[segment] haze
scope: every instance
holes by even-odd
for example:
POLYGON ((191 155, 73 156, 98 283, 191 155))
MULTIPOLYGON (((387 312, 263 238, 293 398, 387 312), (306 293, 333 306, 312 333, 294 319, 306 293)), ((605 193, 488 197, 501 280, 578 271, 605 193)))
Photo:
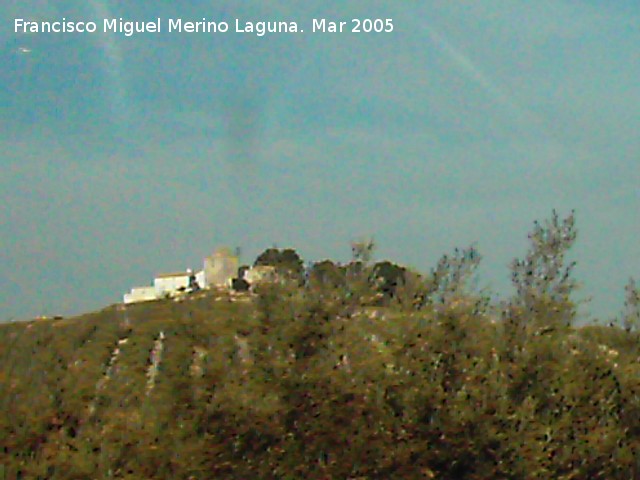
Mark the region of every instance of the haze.
POLYGON ((156 273, 197 266, 217 245, 240 246, 246 264, 269 246, 295 247, 306 261, 349 258, 349 241, 372 235, 379 246, 375 256, 427 271, 443 253, 475 243, 484 257, 479 283, 503 295, 510 294, 508 264, 514 256, 524 256, 533 220, 548 218, 555 207, 563 216, 576 208, 579 238, 573 251, 581 298, 594 297, 584 311, 605 320, 622 309, 624 283, 640 271, 639 225, 640 79, 640 4, 631 1, 595 2, 429 1, 416 5, 387 1, 338 3, 278 1, 149 3, 143 6, 105 0, 75 1, 14 0, 0 12, 0 161, 2 165, 0 320, 83 312, 117 302, 131 286, 148 284, 156 273), (13 19, 58 19, 62 17, 100 21, 104 18, 151 20, 156 18, 286 20, 309 26, 312 19, 393 18, 393 34, 197 34, 81 35, 13 34, 13 19))

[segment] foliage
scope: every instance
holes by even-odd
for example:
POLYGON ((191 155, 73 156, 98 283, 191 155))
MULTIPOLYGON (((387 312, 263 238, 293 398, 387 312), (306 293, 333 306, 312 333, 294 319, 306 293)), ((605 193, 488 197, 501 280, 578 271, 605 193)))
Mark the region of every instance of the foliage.
POLYGON ((625 300, 624 305, 625 309, 622 317, 623 323, 623 327, 628 331, 633 330, 640 331, 640 292, 633 278, 631 278, 625 288, 625 300))
MULTIPOLYGON (((375 265, 354 262, 345 268, 328 261, 312 266, 306 286, 290 282, 260 284, 255 293, 229 294, 200 292, 180 302, 166 300, 105 310, 77 318, 0 326, 0 473, 7 478, 52 479, 148 479, 325 478, 596 479, 640 478, 640 333, 629 328, 566 325, 568 282, 560 273, 546 283, 535 280, 516 264, 519 293, 509 303, 492 305, 468 283, 480 258, 472 248, 443 257, 431 274, 424 277, 383 261, 375 265), (392 302, 371 302, 378 292, 370 278, 398 279, 392 302), (523 335, 515 335, 512 325, 530 324, 523 335), (156 372, 151 388, 147 380, 153 368, 156 372), (383 269, 398 276, 380 274, 383 269)), ((570 241, 558 246, 551 241, 555 234, 538 232, 525 261, 538 272, 555 271, 561 262, 541 253, 547 251, 564 255, 570 241)), ((552 220, 545 228, 556 233, 569 225, 552 220)), ((631 308, 638 294, 633 285, 627 291, 631 308)))
POLYGON ((444 303, 459 295, 464 294, 470 280, 480 262, 482 257, 474 246, 470 246, 469 248, 460 250, 456 247, 452 255, 443 255, 439 260, 436 267, 432 269, 431 274, 426 283, 428 300, 433 303, 444 303))
POLYGON ((355 262, 361 262, 364 264, 368 264, 371 260, 376 247, 375 243, 373 239, 354 241, 351 244, 352 260, 355 262))
POLYGON ((533 230, 529 235, 530 248, 523 260, 515 259, 511 264, 512 282, 516 288, 516 295, 512 302, 513 305, 530 312, 541 309, 548 309, 549 304, 558 307, 559 320, 566 324, 571 322, 575 310, 573 304, 570 300, 570 296, 577 286, 571 274, 576 263, 572 262, 565 266, 565 258, 568 251, 576 240, 577 234, 575 227, 575 216, 573 210, 569 216, 561 221, 555 209, 551 219, 546 221, 543 225, 536 221, 533 230))
POLYGON ((273 266, 278 274, 286 278, 292 278, 297 280, 301 280, 304 272, 303 261, 295 250, 290 248, 286 249, 268 248, 257 257, 253 266, 273 266))
POLYGON ((248 282, 243 278, 233 278, 231 286, 232 290, 236 291, 245 292, 249 290, 250 286, 248 282))
POLYGON ((330 286, 338 287, 346 285, 346 269, 330 260, 323 260, 312 265, 309 271, 309 284, 315 287, 330 286))
POLYGON ((406 269, 387 260, 378 262, 372 267, 372 276, 378 290, 387 298, 394 296, 398 287, 405 283, 405 279, 406 269))

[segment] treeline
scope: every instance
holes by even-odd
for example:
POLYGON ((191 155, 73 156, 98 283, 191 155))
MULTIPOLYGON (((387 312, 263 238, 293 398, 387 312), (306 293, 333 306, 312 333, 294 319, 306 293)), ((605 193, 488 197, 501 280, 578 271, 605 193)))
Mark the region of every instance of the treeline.
POLYGON ((279 267, 279 281, 258 286, 250 302, 236 302, 233 295, 206 296, 109 309, 76 319, 5 325, 0 330, 0 479, 165 479, 326 478, 611 479, 640 478, 640 347, 638 291, 632 280, 627 288, 625 309, 615 325, 576 328, 575 283, 565 256, 577 237, 573 215, 561 220, 555 213, 546 223, 533 225, 529 251, 511 265, 515 294, 497 303, 468 285, 481 256, 473 247, 444 255, 431 272, 422 275, 391 264, 371 262, 372 243, 354 244, 353 261, 344 266, 324 261, 307 270, 292 254, 276 249, 255 262, 279 267))

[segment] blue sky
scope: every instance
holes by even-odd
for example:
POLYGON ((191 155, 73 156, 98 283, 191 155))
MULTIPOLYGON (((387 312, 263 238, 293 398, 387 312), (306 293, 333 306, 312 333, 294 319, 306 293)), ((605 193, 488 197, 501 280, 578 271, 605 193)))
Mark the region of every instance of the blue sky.
POLYGON ((112 0, 15 0, 0 11, 0 161, 2 165, 0 320, 55 313, 72 314, 116 303, 131 286, 148 284, 155 273, 197 266, 217 245, 242 246, 244 262, 251 262, 266 246, 294 246, 308 262, 328 258, 347 261, 351 239, 372 235, 378 243, 377 259, 388 258, 426 272, 443 253, 475 243, 484 256, 479 285, 510 294, 508 265, 513 257, 524 255, 533 220, 549 217, 554 207, 563 215, 576 208, 579 239, 573 250, 582 297, 594 296, 586 311, 605 319, 617 314, 622 307, 624 283, 640 272, 640 147, 640 3, 629 1, 482 1, 378 2, 207 1, 138 5, 112 0), (13 19, 57 20, 63 17, 75 21, 120 17, 132 20, 168 19, 291 20, 310 30, 311 19, 392 18, 395 28, 392 34, 273 34, 260 37, 248 34, 139 34, 128 38, 117 34, 15 34, 13 19))

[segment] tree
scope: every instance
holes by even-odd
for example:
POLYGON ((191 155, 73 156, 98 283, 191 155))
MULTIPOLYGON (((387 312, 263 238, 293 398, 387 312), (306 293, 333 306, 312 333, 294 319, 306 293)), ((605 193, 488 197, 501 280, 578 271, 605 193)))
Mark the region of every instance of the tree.
POLYGON ((268 248, 258 256, 254 263, 254 266, 273 266, 278 274, 287 278, 291 278, 297 280, 302 280, 304 273, 303 261, 294 249, 286 249, 268 248))
POLYGON ((630 278, 625 288, 625 304, 624 302, 625 309, 623 315, 623 327, 628 331, 634 330, 639 332, 640 328, 640 292, 633 278, 630 278))
POLYGON ((468 283, 478 266, 482 258, 478 251, 473 245, 466 249, 462 249, 455 248, 452 255, 445 254, 439 260, 436 267, 432 269, 430 274, 426 281, 426 300, 433 302, 444 303, 453 297, 463 293, 468 283))
POLYGON ((233 279, 232 280, 232 288, 234 291, 243 292, 249 291, 250 287, 249 283, 243 278, 235 278, 233 279))
POLYGON ((568 251, 576 240, 575 218, 574 211, 565 219, 560 220, 557 212, 553 210, 551 219, 546 221, 543 225, 535 221, 533 230, 529 235, 530 247, 524 259, 514 259, 511 265, 512 282, 516 289, 516 294, 512 301, 512 306, 519 307, 521 311, 537 313, 538 318, 549 317, 543 313, 552 314, 563 323, 567 324, 571 322, 575 312, 575 307, 569 297, 576 287, 576 283, 570 274, 577 263, 572 262, 565 266, 565 258, 568 251))
POLYGON ((502 305, 502 312, 505 340, 503 353, 513 361, 526 351, 525 345, 533 337, 540 335, 556 335, 573 323, 576 313, 576 306, 570 297, 577 285, 571 275, 575 262, 565 265, 565 257, 576 239, 575 218, 573 210, 567 218, 560 220, 557 212, 553 210, 551 219, 541 224, 535 220, 533 230, 529 235, 530 247, 524 259, 514 259, 511 265, 511 279, 516 291, 515 295, 502 305))
POLYGON ((351 243, 352 258, 353 262, 361 262, 366 265, 371 261, 376 246, 373 239, 355 241, 351 243))
POLYGON ((309 276, 309 283, 313 286, 331 286, 336 287, 344 285, 346 281, 345 274, 345 269, 336 264, 330 260, 325 260, 314 263, 310 269, 309 276))
POLYGON ((404 283, 405 279, 406 269, 388 261, 382 261, 375 264, 372 271, 372 277, 378 289, 385 297, 389 298, 394 296, 397 288, 404 283))

